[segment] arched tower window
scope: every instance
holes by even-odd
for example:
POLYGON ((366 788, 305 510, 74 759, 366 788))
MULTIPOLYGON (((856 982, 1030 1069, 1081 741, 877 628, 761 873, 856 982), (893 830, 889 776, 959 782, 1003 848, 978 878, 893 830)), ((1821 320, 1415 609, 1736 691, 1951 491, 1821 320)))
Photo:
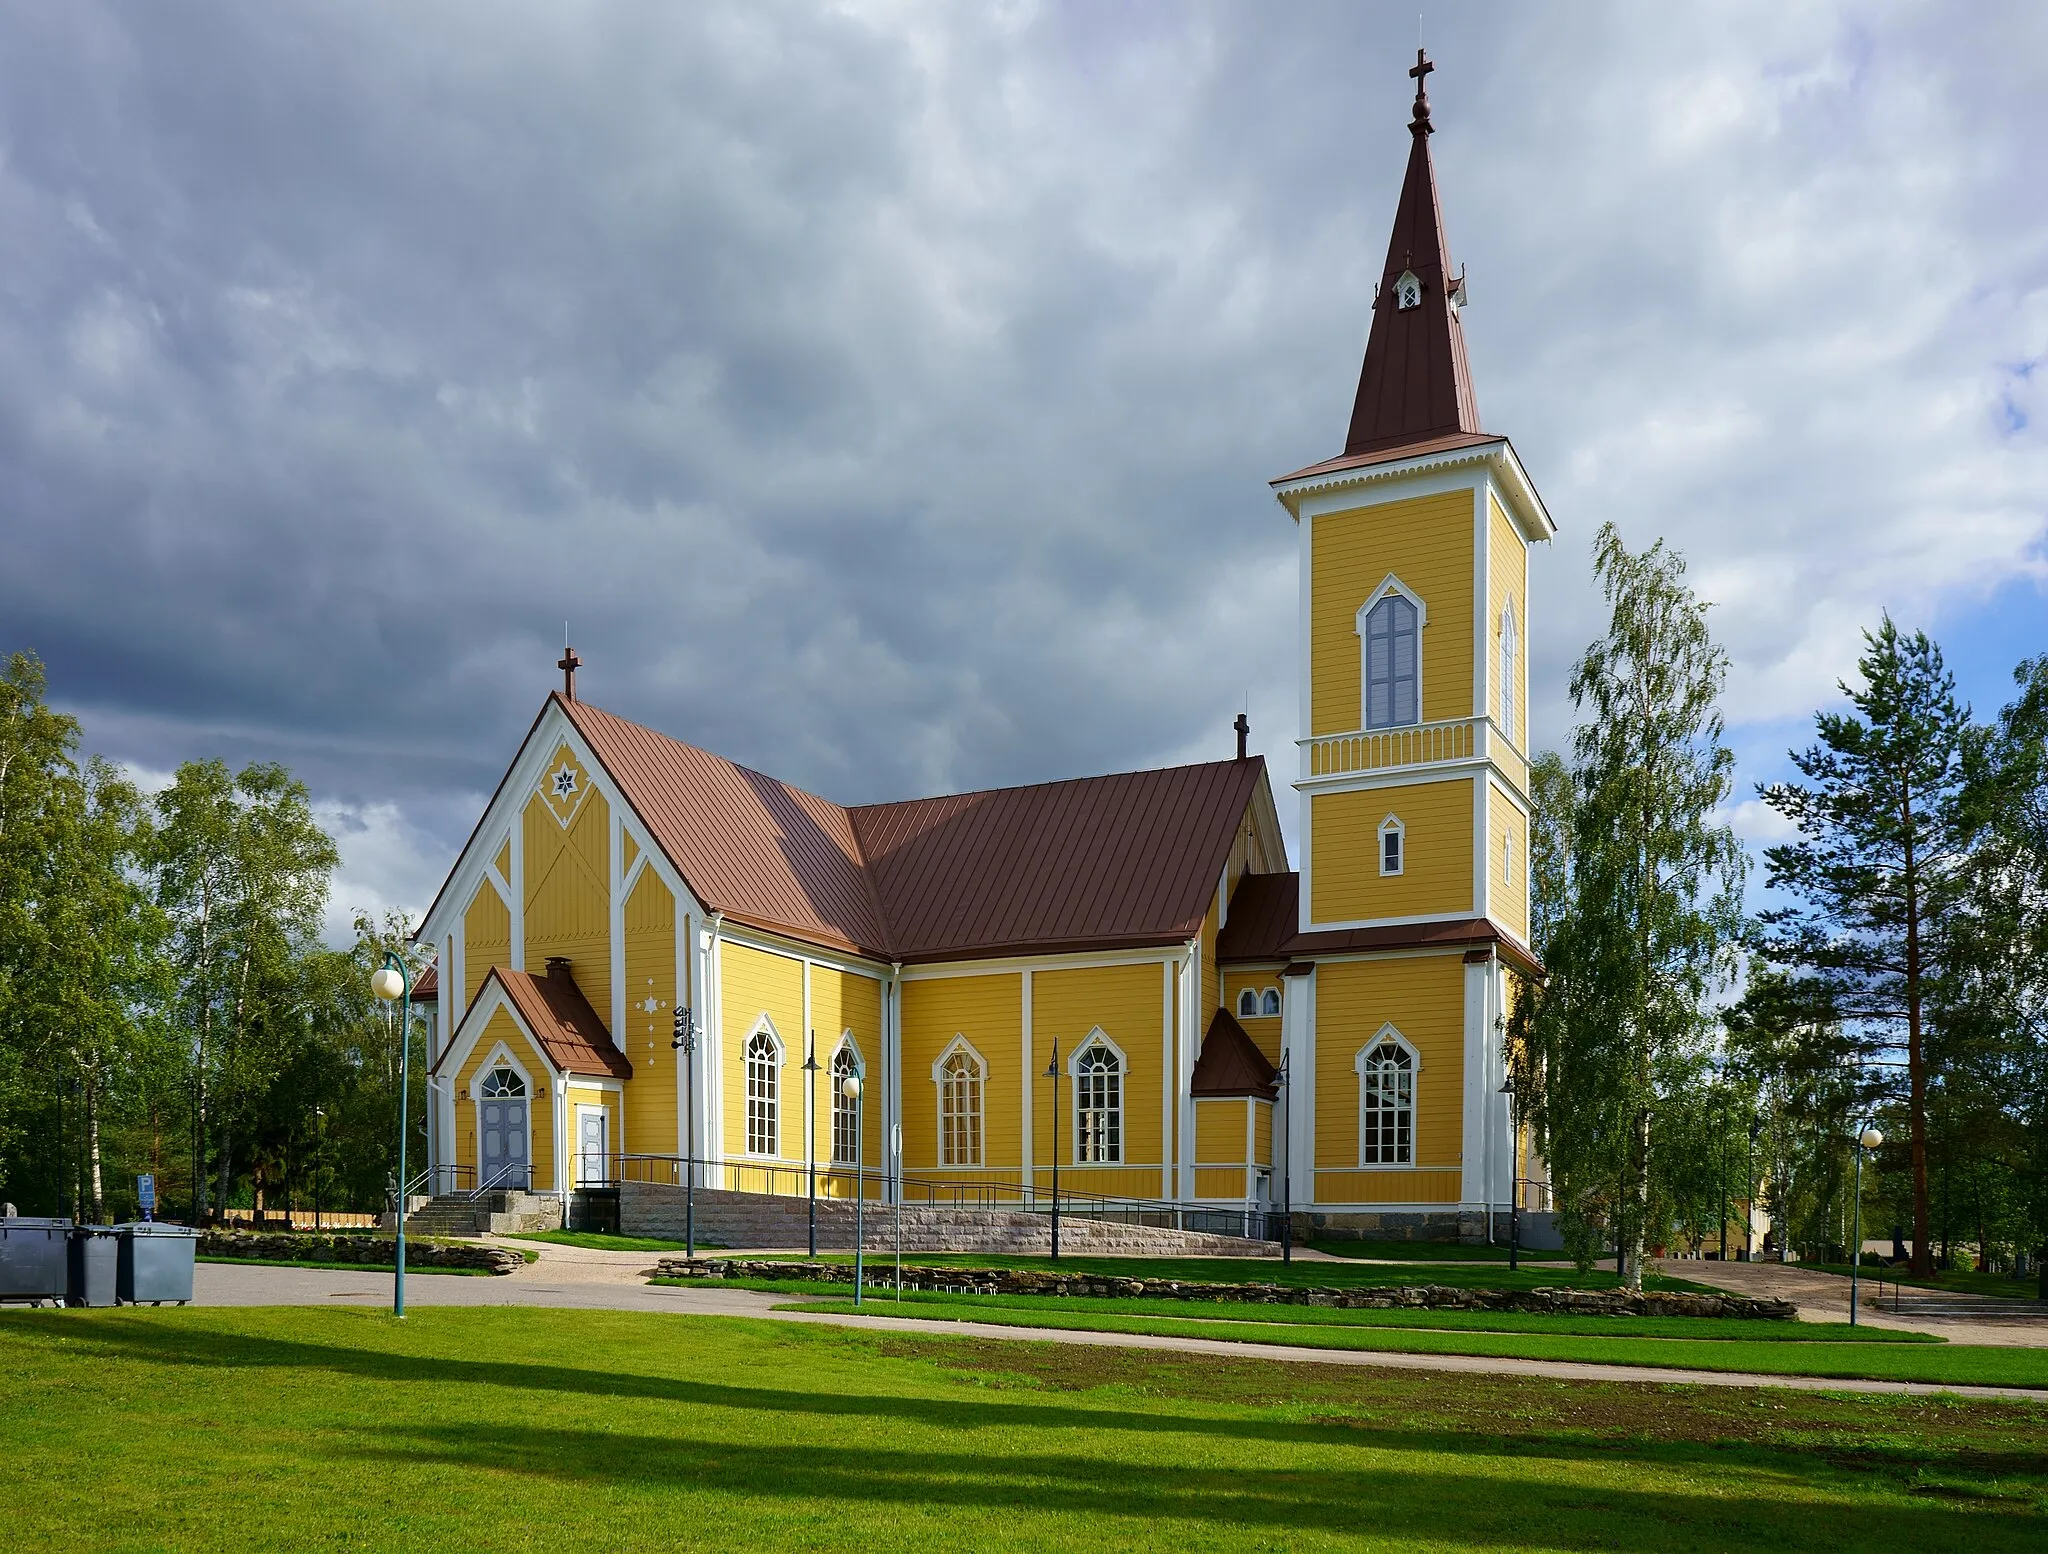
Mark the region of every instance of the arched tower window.
POLYGON ((773 1036, 765 1030, 758 1030, 749 1039, 745 1049, 746 1093, 746 1146, 748 1154, 770 1156, 779 1154, 779 1047, 773 1036))
POLYGON ((1115 1050, 1099 1042, 1084 1049, 1074 1064, 1074 1086, 1076 1115, 1075 1134, 1077 1158, 1080 1163, 1121 1163, 1122 1063, 1115 1050))
POLYGON ((939 1108, 940 1164, 947 1167, 980 1166, 983 1162, 983 1110, 984 1064, 963 1044, 956 1047, 940 1061, 938 1076, 939 1108))
POLYGON ((1412 1165, 1414 1161, 1413 1140, 1415 1059, 1412 1050, 1391 1031, 1383 1031, 1360 1055, 1357 1065, 1360 1078, 1360 1161, 1362 1165, 1412 1165))
POLYGON ((1399 592, 1389 592, 1370 608, 1364 623, 1365 728, 1374 729, 1407 726, 1419 722, 1419 612, 1414 602, 1399 592))
POLYGON ((1500 630, 1500 692, 1501 726, 1504 737, 1512 743, 1517 742, 1517 664, 1519 641, 1513 606, 1511 601, 1502 610, 1500 630))
POLYGON ((858 1160, 858 1103, 843 1093, 843 1080, 858 1073, 858 1059, 850 1042, 843 1042, 834 1054, 830 1066, 832 1110, 832 1161, 838 1165, 855 1165, 858 1160))

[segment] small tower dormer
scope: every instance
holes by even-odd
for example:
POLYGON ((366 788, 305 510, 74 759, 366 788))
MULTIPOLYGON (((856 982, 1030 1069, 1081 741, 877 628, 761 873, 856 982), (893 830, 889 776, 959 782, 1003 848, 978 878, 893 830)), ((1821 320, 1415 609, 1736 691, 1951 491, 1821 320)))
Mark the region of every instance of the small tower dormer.
POLYGON ((1418 51, 1409 152, 1342 454, 1274 482, 1276 493, 1297 521, 1303 602, 1300 772, 1302 875, 1300 927, 1304 933, 1486 917, 1525 942, 1528 793, 1526 664, 1528 547, 1555 529, 1507 438, 1482 429, 1463 336, 1466 277, 1451 264, 1432 156, 1427 57, 1418 51))

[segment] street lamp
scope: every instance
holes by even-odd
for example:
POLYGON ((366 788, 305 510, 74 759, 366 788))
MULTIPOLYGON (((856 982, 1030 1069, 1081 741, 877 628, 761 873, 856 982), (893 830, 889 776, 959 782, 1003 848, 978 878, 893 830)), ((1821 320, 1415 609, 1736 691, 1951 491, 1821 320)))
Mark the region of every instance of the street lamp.
POLYGON ((696 1044, 694 1015, 690 1005, 676 1008, 673 1020, 672 1048, 682 1054, 685 1078, 687 1153, 685 1165, 686 1215, 685 1222, 686 1257, 694 1259, 694 1185, 695 1163, 694 1062, 696 1044))
POLYGON ((1510 1222, 1509 1271, 1517 1271, 1519 1266, 1519 1241, 1520 1159, 1519 1155, 1520 1133, 1515 1106, 1515 1088, 1512 1074, 1508 1074, 1499 1092, 1509 1097, 1509 1116, 1511 1140, 1510 1155, 1511 1176, 1510 1187, 1510 1222))
POLYGON ((1051 1080, 1053 1090, 1052 1147, 1051 1259, 1057 1261, 1060 1255, 1060 1204, 1059 1189, 1060 1131, 1059 1043, 1055 1037, 1047 1067, 1042 1076, 1051 1080))
POLYGON ((1291 1126, 1290 1052, 1283 1051, 1281 1061, 1276 1071, 1275 1079, 1281 1093, 1282 1123, 1280 1142, 1282 1187, 1282 1235, 1283 1265, 1291 1265, 1291 1151, 1288 1146, 1291 1126))
POLYGON ((396 1248, 394 1278, 394 1316, 401 1319, 406 1315, 404 1287, 406 1254, 405 1228, 408 1188, 406 1147, 408 1130, 410 1001, 411 997, 411 969, 405 958, 394 951, 385 951, 382 967, 372 974, 371 987, 376 996, 387 1001, 397 1001, 401 1054, 398 1135, 398 1190, 396 1196, 396 1248))
POLYGON ((1854 1227, 1851 1251, 1851 1286, 1850 1323, 1855 1326, 1858 1321, 1858 1292, 1862 1244, 1861 1225, 1861 1179, 1864 1155, 1883 1143, 1883 1134, 1874 1126, 1866 1126, 1858 1136, 1853 1221, 1854 1227))
POLYGON ((862 1305, 864 1234, 864 1202, 863 1155, 864 1137, 861 1078, 857 1067, 856 1072, 845 1075, 839 1090, 855 1107, 856 1189, 855 1303, 857 1308, 862 1305))
POLYGON ((1754 1198, 1757 1186, 1754 1161, 1755 1149, 1762 1125, 1753 1108, 1748 1128, 1748 1152, 1745 1188, 1745 1262, 1754 1261, 1754 1198))
POLYGON ((814 1261, 817 1254, 816 1227, 816 1194, 814 1105, 815 1077, 820 1068, 815 1056, 815 1030, 808 1032, 807 1058, 802 1067, 805 1074, 805 1138, 808 1187, 808 1256, 814 1261))
POLYGON ((324 1141, 324 1108, 316 1107, 316 1139, 314 1172, 315 1228, 317 1234, 322 1228, 322 1212, 323 1178, 325 1154, 324 1141))

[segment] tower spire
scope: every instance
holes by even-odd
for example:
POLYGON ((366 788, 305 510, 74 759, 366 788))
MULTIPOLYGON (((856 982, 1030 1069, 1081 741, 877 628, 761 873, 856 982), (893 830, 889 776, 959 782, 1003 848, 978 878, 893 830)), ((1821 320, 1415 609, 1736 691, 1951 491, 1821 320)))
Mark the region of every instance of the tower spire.
POLYGON ((1369 338, 1344 452, 1349 457, 1460 434, 1479 435, 1481 428, 1471 384, 1459 312, 1464 300, 1463 274, 1452 272, 1429 143, 1434 130, 1425 79, 1436 68, 1420 48, 1409 74, 1416 82, 1409 158, 1373 312, 1369 338))

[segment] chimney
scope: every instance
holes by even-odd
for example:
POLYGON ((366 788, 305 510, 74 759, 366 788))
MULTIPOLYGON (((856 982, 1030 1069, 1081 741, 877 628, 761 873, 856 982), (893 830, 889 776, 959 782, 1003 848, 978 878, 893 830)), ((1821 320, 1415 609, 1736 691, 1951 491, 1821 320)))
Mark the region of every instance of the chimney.
POLYGON ((1248 758, 1248 739, 1250 727, 1247 714, 1240 711, 1234 722, 1237 738, 1236 760, 1243 761, 1248 758))
POLYGON ((565 982, 571 981, 571 960, 566 956, 550 956, 545 958, 545 974, 549 980, 565 982))

